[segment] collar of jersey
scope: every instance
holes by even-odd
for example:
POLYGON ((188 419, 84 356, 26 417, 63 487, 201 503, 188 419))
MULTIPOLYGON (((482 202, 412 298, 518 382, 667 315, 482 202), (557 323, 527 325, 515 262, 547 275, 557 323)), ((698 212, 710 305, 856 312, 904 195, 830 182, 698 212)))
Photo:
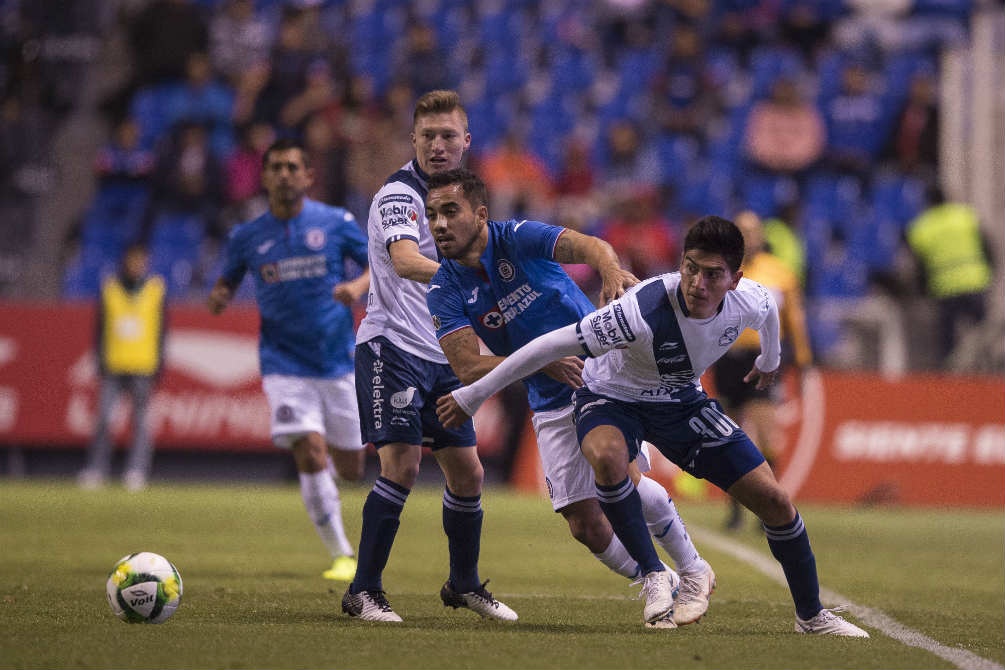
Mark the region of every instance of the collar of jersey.
POLYGON ((413 158, 411 162, 413 170, 422 182, 423 187, 426 187, 429 177, 419 166, 417 158, 413 158))
MULTIPOLYGON (((679 284, 678 285, 676 291, 676 296, 679 307, 685 317, 692 318, 686 305, 683 293, 679 284)), ((718 305, 716 313, 714 316, 704 320, 705 322, 710 321, 720 314, 724 307, 725 298, 718 305)))

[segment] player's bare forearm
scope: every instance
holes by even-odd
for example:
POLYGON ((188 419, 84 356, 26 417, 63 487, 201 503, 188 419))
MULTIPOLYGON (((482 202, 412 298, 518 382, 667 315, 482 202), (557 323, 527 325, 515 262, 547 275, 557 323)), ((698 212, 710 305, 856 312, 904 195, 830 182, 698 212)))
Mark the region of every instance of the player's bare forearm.
POLYGON ((503 361, 504 357, 482 354, 474 330, 466 327, 448 334, 440 340, 440 345, 457 377, 463 384, 468 385, 482 378, 503 361))
POLYGON ((439 269, 439 263, 426 257, 421 254, 415 241, 410 239, 404 239, 392 243, 389 247, 389 252, 395 272, 399 277, 419 282, 427 285, 439 269))
POLYGON ((640 282, 633 274, 622 268, 616 253, 609 243, 596 237, 584 235, 568 229, 561 234, 556 243, 554 255, 555 260, 562 263, 587 264, 599 274, 602 282, 601 303, 605 304, 623 295, 625 290, 640 282))
POLYGON ((207 307, 212 314, 220 314, 227 307, 233 296, 233 290, 229 284, 221 277, 214 285, 207 299, 207 307))

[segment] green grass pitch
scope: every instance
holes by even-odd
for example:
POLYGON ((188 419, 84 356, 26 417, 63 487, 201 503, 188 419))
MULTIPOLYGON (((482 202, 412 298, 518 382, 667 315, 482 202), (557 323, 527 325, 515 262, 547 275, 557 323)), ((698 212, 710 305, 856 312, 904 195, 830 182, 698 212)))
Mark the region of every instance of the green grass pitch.
MULTIPOLYGON (((293 486, 158 485, 139 495, 116 488, 84 493, 67 481, 27 482, 0 482, 0 668, 308 668, 954 668, 930 652, 903 644, 872 628, 870 640, 827 638, 794 634, 792 604, 786 590, 735 557, 698 544, 717 572, 719 585, 707 616, 697 624, 670 631, 644 630, 636 588, 606 570, 569 536, 564 523, 545 500, 498 489, 487 489, 480 572, 494 594, 518 611, 521 621, 508 625, 480 620, 472 611, 445 609, 437 598, 447 567, 446 543, 440 525, 440 489, 418 488, 410 497, 384 579, 390 602, 406 622, 393 626, 351 620, 339 612, 343 585, 323 581, 319 574, 329 564, 293 486), (105 600, 104 583, 117 558, 135 551, 161 552, 179 568, 185 592, 176 615, 164 625, 130 625, 115 619, 105 600)), ((1005 528, 1002 511, 989 512, 891 508, 868 509, 802 505, 823 585, 862 605, 871 607, 949 647, 966 649, 999 665, 1005 662, 1005 528)), ((720 505, 683 503, 680 510, 691 527, 717 530, 725 512, 720 505)), ((358 541, 361 509, 368 485, 343 487, 344 514, 351 541, 358 541)), ((765 540, 750 525, 735 538, 768 556, 765 540)))

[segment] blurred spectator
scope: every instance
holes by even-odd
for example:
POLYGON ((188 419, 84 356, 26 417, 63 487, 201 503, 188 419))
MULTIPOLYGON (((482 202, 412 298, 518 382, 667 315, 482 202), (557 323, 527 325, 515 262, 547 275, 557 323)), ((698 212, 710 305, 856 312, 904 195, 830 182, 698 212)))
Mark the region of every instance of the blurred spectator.
POLYGON ((99 150, 95 162, 95 171, 99 178, 99 187, 124 184, 129 185, 139 182, 142 186, 147 186, 155 166, 155 156, 153 152, 143 148, 140 144, 140 130, 134 119, 128 118, 119 122, 114 131, 112 140, 99 150))
POLYGON ((745 140, 748 156, 757 165, 768 170, 783 173, 800 173, 813 165, 822 155, 825 145, 825 124, 818 110, 803 99, 794 81, 788 78, 781 78, 773 85, 770 99, 756 103, 751 111, 745 132, 745 140))
POLYGON ((313 114, 306 123, 304 131, 304 143, 307 154, 310 158, 314 176, 313 183, 307 193, 308 197, 321 202, 331 204, 345 202, 348 190, 347 177, 347 151, 345 143, 337 134, 324 114, 313 114))
POLYGON ((700 141, 704 140, 709 120, 715 112, 716 104, 711 79, 705 74, 706 60, 700 35, 696 29, 685 24, 675 29, 664 67, 654 83, 653 98, 653 117, 663 131, 675 135, 689 135, 700 141))
POLYGON ((885 139, 884 117, 881 97, 871 88, 869 72, 862 63, 851 63, 842 74, 842 87, 839 94, 826 103, 825 112, 828 131, 827 164, 838 172, 851 174, 868 183, 871 170, 885 139))
POLYGON ((190 55, 196 52, 205 52, 209 45, 207 24, 198 6, 189 0, 155 0, 141 11, 135 18, 129 28, 131 46, 135 56, 136 80, 141 85, 182 78, 190 55))
POLYGON ((486 151, 479 161, 480 167, 479 171, 490 193, 493 211, 508 218, 543 218, 548 212, 552 198, 551 178, 543 161, 528 149, 519 132, 511 130, 499 145, 486 151))
POLYGON ((907 230, 907 241, 920 263, 928 295, 935 300, 938 311, 940 361, 945 364, 965 328, 980 322, 984 319, 986 298, 992 279, 992 270, 987 241, 981 230, 978 214, 970 204, 947 202, 940 188, 934 185, 929 192, 929 208, 911 222, 907 230))
POLYGON ((314 61, 309 65, 305 76, 303 89, 287 101, 280 111, 279 120, 281 126, 289 129, 298 128, 310 115, 335 103, 335 98, 337 91, 337 85, 333 78, 330 65, 322 58, 314 61))
POLYGON ((658 205, 658 195, 656 189, 648 188, 632 193, 627 193, 613 202, 611 218, 604 224, 600 236, 611 244, 624 266, 637 277, 646 278, 674 270, 679 265, 680 243, 673 223, 661 215, 658 205))
POLYGON ((938 159, 939 115, 937 92, 937 83, 934 75, 928 72, 918 72, 912 79, 907 98, 896 119, 884 153, 886 157, 895 161, 899 169, 929 179, 933 179, 938 159))
POLYGON ((222 199, 222 176, 220 166, 210 149, 206 129, 200 124, 189 122, 179 126, 162 153, 158 157, 155 182, 157 189, 154 215, 159 210, 198 215, 205 221, 213 221, 222 199))
POLYGON ((172 126, 180 122, 189 122, 200 123, 209 130, 212 149, 218 156, 228 155, 233 147, 233 131, 232 118, 234 102, 233 92, 226 86, 214 80, 208 54, 204 52, 193 52, 188 58, 186 64, 186 76, 182 85, 172 89, 171 94, 167 101, 167 122, 172 126))
POLYGON ((212 62, 215 70, 226 77, 233 86, 237 87, 243 73, 249 66, 267 61, 273 36, 271 26, 263 17, 256 13, 253 0, 225 0, 210 24, 210 50, 212 62))
POLYGON ((270 58, 269 78, 256 101, 254 115, 257 120, 266 120, 274 124, 279 123, 281 111, 286 104, 304 89, 310 65, 327 55, 310 42, 309 33, 311 15, 299 8, 284 4, 278 30, 278 38, 270 58))
POLYGON ((420 94, 433 90, 450 88, 452 83, 450 79, 448 61, 438 42, 436 34, 431 26, 419 19, 409 24, 405 32, 404 47, 397 53, 392 70, 398 76, 408 81, 414 91, 420 94))
POLYGON ((632 121, 625 119, 614 121, 609 127, 606 136, 607 164, 604 176, 604 188, 609 192, 615 190, 627 193, 632 191, 661 183, 662 171, 659 159, 648 142, 644 145, 639 127, 632 121))
MULTIPOLYGON (((830 27, 823 13, 828 3, 821 0, 791 0, 781 17, 780 32, 784 41, 798 49, 806 62, 812 62, 817 49, 822 45, 826 44, 830 27)), ((828 4, 834 5, 833 1, 828 4)))
POLYGON ((799 220, 799 201, 793 201, 783 205, 779 216, 763 220, 763 233, 765 250, 784 263, 789 270, 797 277, 801 286, 805 286, 806 280, 806 258, 805 245, 800 236, 793 227, 799 220))
POLYGON ((98 305, 96 355, 100 381, 100 387, 95 434, 88 451, 86 467, 78 474, 78 483, 85 488, 92 489, 101 487, 110 473, 112 441, 110 426, 113 409, 122 392, 130 394, 132 405, 132 445, 123 478, 127 490, 136 491, 145 487, 149 474, 154 448, 147 419, 147 410, 154 384, 163 363, 165 323, 165 283, 160 276, 148 276, 149 254, 141 245, 132 245, 124 253, 119 274, 106 279, 102 287, 98 305))
POLYGON ((276 135, 274 130, 269 124, 262 122, 250 123, 242 129, 240 147, 226 160, 226 195, 229 202, 240 205, 261 193, 261 165, 265 150, 275 141, 276 135))

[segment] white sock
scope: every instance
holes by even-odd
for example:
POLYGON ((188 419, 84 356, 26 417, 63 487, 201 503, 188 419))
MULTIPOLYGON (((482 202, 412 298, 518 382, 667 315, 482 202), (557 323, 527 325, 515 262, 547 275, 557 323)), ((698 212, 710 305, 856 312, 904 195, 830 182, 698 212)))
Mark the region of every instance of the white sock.
POLYGON ((334 481, 326 469, 315 473, 299 473, 301 493, 308 515, 314 524, 320 537, 332 556, 353 555, 353 549, 346 536, 343 526, 339 493, 334 481))
POLYGON ((629 554, 615 533, 612 537, 610 544, 601 554, 593 554, 598 560, 612 571, 629 579, 633 579, 641 576, 638 564, 629 554))
POLYGON ((665 488, 653 479, 642 476, 636 487, 641 498, 644 517, 650 531, 656 541, 674 561, 678 572, 686 573, 701 566, 702 559, 686 531, 685 526, 665 488))

